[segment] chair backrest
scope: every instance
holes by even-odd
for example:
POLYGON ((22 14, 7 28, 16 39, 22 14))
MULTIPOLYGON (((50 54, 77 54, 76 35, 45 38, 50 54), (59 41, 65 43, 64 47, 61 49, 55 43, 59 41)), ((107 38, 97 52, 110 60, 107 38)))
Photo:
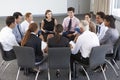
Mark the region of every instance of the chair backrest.
POLYGON ((100 45, 102 46, 93 47, 90 54, 89 61, 89 65, 91 69, 97 68, 96 67, 101 65, 105 63, 105 55, 106 55, 109 50, 110 52, 110 46, 108 45, 100 45))
POLYGON ((70 48, 66 47, 60 47, 56 48, 48 48, 48 67, 51 69, 66 69, 67 67, 67 70, 70 66, 70 56, 71 52, 70 48))
POLYGON ((35 56, 34 49, 32 47, 18 46, 14 46, 13 48, 15 52, 17 60, 18 66, 20 67, 31 68, 35 66, 35 56))
POLYGON ((0 47, 1 55, 3 59, 3 60, 7 61, 8 60, 5 54, 5 50, 4 52, 3 47, 0 41, 0 47))
POLYGON ((120 36, 114 45, 113 50, 113 58, 117 58, 115 57, 120 58, 120 36))

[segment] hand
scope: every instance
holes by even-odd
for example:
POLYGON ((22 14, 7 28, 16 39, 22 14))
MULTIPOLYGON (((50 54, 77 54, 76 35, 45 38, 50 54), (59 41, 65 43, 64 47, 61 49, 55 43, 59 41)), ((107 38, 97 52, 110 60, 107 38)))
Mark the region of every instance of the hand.
POLYGON ((66 36, 70 37, 74 34, 69 34, 66 36))
POLYGON ((74 42, 76 42, 78 38, 80 35, 81 34, 77 34, 74 40, 74 42))
POLYGON ((70 44, 69 44, 71 49, 74 47, 70 44))

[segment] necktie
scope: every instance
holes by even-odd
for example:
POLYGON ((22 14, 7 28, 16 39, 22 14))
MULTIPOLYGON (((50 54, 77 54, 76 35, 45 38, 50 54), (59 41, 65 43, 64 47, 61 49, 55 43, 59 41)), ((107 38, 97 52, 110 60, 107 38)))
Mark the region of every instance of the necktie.
POLYGON ((20 30, 19 25, 17 25, 17 27, 21 37, 22 39, 22 34, 20 30))
POLYGON ((72 23, 72 19, 70 19, 69 22, 68 27, 68 31, 70 31, 72 23))
POLYGON ((100 33, 100 31, 101 27, 99 25, 98 27, 98 33, 100 33))

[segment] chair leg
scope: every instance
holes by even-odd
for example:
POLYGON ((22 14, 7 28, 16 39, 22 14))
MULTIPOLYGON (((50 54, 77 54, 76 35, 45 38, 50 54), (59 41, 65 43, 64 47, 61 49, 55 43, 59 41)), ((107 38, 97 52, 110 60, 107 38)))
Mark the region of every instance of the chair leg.
POLYGON ((36 74, 35 80, 37 80, 38 76, 40 72, 40 66, 39 69, 36 74))
POLYGON ((76 71, 76 67, 77 63, 74 63, 74 75, 73 73, 74 78, 78 77, 76 76, 77 72, 76 71))
POLYGON ((71 80, 71 69, 69 67, 69 80, 71 80))
POLYGON ((19 75, 21 67, 19 67, 18 70, 16 78, 16 80, 18 80, 19 75))
POLYGON ((0 80, 3 74, 7 68, 12 62, 11 62, 7 64, 6 65, 2 72, 1 71, 0 80))
POLYGON ((105 60, 113 69, 117 77, 119 76, 116 70, 112 64, 107 60, 105 60))
POLYGON ((118 68, 116 69, 119 69, 119 67, 117 63, 116 63, 114 59, 111 60, 116 64, 114 65, 118 68))
POLYGON ((80 67, 84 70, 84 71, 86 75, 88 80, 90 80, 90 78, 87 72, 83 66, 80 67))
POLYGON ((104 77, 105 80, 107 80, 106 74, 105 73, 101 65, 100 67, 103 73, 104 77))
POLYGON ((48 68, 48 80, 50 80, 50 73, 48 68))
POLYGON ((0 65, 0 69, 1 67, 4 63, 6 61, 3 60, 0 65))

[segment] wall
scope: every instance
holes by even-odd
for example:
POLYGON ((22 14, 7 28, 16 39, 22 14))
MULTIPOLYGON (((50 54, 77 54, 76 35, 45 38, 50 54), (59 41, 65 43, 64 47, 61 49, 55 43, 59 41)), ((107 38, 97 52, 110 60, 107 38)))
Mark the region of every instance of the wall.
POLYGON ((89 12, 90 12, 90 6, 91 2, 90 4, 91 0, 67 0, 67 7, 71 7, 69 6, 75 7, 75 14, 83 14, 89 12))
POLYGON ((78 0, 67 0, 67 7, 74 7, 75 9, 75 14, 78 14, 78 0))
POLYGON ((56 14, 66 13, 67 11, 66 10, 67 4, 67 0, 2 0, 4 1, 0 2, 0 7, 1 13, 0 11, 0 16, 6 16, 11 15, 16 11, 18 11, 24 14, 27 12, 30 12, 34 14, 35 15, 40 15, 45 13, 46 9, 48 9, 52 10, 53 13, 56 14))

